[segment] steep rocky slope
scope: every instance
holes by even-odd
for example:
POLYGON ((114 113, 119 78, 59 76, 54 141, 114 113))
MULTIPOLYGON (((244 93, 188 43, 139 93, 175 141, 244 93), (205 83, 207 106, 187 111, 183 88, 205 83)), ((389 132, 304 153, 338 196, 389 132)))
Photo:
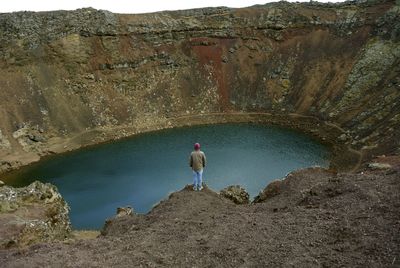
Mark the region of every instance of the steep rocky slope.
POLYGON ((42 155, 61 152, 143 131, 196 123, 210 123, 234 120, 242 114, 254 113, 250 120, 257 120, 257 114, 271 114, 268 120, 281 124, 295 125, 307 118, 314 121, 307 121, 302 128, 318 135, 321 126, 336 126, 328 142, 349 145, 362 152, 365 157, 375 154, 399 154, 400 113, 400 6, 393 1, 373 0, 338 4, 301 3, 275 3, 240 9, 212 8, 138 15, 125 15, 90 9, 38 13, 24 12, 0 15, 0 170, 4 171, 39 159, 42 155))

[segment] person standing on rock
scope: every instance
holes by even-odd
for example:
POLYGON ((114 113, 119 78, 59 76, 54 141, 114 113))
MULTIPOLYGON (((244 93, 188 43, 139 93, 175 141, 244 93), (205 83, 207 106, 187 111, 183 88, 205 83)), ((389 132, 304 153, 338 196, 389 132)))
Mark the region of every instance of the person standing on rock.
POLYGON ((194 147, 194 151, 191 153, 190 158, 190 167, 192 168, 193 172, 193 181, 194 179, 193 186, 193 190, 201 191, 203 189, 202 182, 202 177, 203 169, 205 168, 206 164, 206 157, 204 153, 200 149, 200 144, 195 142, 194 147))

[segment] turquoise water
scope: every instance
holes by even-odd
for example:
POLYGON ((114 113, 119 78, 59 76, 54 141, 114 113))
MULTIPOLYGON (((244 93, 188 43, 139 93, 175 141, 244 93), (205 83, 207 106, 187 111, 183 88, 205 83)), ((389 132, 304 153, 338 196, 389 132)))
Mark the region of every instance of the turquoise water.
POLYGON ((254 197, 273 179, 282 177, 292 170, 316 165, 329 166, 329 149, 309 137, 297 132, 279 127, 251 124, 222 124, 173 129, 154 132, 57 156, 23 169, 5 180, 15 186, 24 186, 37 179, 55 184, 71 207, 70 218, 75 229, 89 229, 100 228, 104 223, 105 219, 114 215, 117 207, 131 205, 137 213, 146 213, 158 202, 167 197, 169 193, 182 189, 187 184, 192 183, 192 175, 188 162, 190 153, 195 142, 200 142, 209 162, 203 176, 205 183, 215 190, 219 190, 229 185, 240 184, 254 197))

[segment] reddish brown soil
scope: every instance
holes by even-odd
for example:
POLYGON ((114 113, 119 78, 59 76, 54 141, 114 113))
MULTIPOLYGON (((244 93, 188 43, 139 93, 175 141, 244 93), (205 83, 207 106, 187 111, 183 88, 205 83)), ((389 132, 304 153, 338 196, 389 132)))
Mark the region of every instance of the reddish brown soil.
POLYGON ((227 59, 227 51, 232 45, 235 41, 234 39, 224 39, 202 38, 194 38, 190 41, 196 43, 207 42, 212 45, 196 45, 192 47, 193 52, 195 53, 199 61, 200 67, 205 75, 207 76, 211 74, 215 80, 217 85, 220 99, 220 104, 223 111, 229 110, 229 92, 227 84, 227 76, 229 73, 228 71, 229 67, 222 60, 223 56, 227 59), (207 65, 212 66, 212 70, 207 69, 207 65))

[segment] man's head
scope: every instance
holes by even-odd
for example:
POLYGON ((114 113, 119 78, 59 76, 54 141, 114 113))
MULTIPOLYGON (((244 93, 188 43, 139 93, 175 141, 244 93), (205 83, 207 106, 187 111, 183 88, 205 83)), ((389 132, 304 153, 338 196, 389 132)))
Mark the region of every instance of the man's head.
POLYGON ((195 151, 196 150, 200 150, 200 144, 199 143, 195 143, 194 146, 195 151))

